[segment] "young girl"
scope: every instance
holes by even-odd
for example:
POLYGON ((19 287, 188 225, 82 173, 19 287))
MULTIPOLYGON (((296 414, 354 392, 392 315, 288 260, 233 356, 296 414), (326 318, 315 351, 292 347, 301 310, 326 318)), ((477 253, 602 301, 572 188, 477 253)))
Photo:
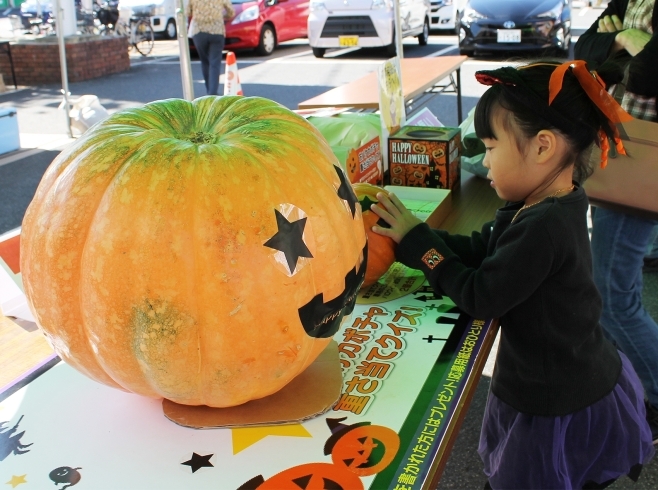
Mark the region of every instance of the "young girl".
POLYGON ((396 257, 403 264, 423 271, 432 287, 451 298, 461 310, 477 318, 499 318, 502 334, 481 433, 479 449, 488 479, 486 489, 564 489, 603 488, 625 473, 636 480, 642 467, 654 454, 650 430, 645 419, 642 386, 627 358, 604 337, 599 322, 602 302, 592 279, 590 246, 586 219, 588 200, 578 182, 592 172, 588 165, 590 146, 597 141, 607 159, 607 135, 615 138, 618 151, 624 151, 613 125, 630 117, 608 96, 598 75, 588 71, 583 61, 561 64, 545 62, 476 73, 477 80, 490 86, 476 107, 475 129, 487 148, 484 161, 492 187, 508 204, 497 211, 495 221, 467 238, 433 230, 412 215, 394 194, 377 196, 384 208, 371 207, 390 227, 373 226, 374 231, 397 241, 396 257))

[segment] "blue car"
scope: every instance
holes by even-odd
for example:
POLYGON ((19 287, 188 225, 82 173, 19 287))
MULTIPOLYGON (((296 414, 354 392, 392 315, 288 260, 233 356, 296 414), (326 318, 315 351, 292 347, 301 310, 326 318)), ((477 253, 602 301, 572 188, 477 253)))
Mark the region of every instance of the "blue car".
POLYGON ((571 38, 571 0, 469 0, 458 13, 456 30, 459 38, 459 50, 462 55, 473 55, 477 52, 512 52, 550 50, 562 55, 568 55, 571 38))

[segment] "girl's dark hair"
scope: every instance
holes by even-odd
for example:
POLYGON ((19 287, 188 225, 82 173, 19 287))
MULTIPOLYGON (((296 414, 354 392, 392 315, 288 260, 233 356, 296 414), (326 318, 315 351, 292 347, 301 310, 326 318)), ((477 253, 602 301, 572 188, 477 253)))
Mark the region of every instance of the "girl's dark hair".
MULTIPOLYGON (((521 152, 526 141, 544 129, 559 131, 567 140, 571 151, 567 153, 556 174, 563 169, 574 163, 574 180, 581 182, 592 174, 593 168, 589 160, 591 145, 599 141, 598 136, 600 129, 610 134, 610 124, 606 117, 587 95, 571 70, 567 70, 564 77, 562 88, 552 104, 548 107, 549 89, 549 81, 554 69, 563 62, 543 61, 515 69, 508 67, 486 72, 502 82, 493 84, 483 95, 477 103, 474 118, 475 130, 478 138, 488 138, 497 139, 492 126, 493 117, 500 108, 510 112, 501 120, 505 128, 515 133, 517 146, 521 152), (517 130, 509 123, 511 118, 514 122, 517 130)), ((597 71, 598 75, 609 86, 622 81, 623 71, 618 65, 609 62, 600 66, 597 71)))

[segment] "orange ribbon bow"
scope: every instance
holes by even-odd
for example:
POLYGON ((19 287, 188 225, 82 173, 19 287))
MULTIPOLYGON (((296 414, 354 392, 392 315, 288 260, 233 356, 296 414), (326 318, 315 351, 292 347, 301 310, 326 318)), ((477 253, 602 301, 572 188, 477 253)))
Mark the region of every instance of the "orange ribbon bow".
MULTIPOLYGON (((552 74, 549 83, 549 102, 550 106, 562 88, 563 79, 567 70, 571 68, 573 73, 588 96, 603 113, 609 121, 614 137, 615 146, 619 154, 626 155, 619 133, 615 125, 633 120, 632 116, 625 111, 605 89, 605 85, 596 72, 588 71, 585 61, 581 60, 567 61, 556 68, 552 74)), ((602 151, 601 158, 601 168, 605 168, 607 164, 609 147, 608 138, 604 131, 599 131, 600 146, 602 151)))

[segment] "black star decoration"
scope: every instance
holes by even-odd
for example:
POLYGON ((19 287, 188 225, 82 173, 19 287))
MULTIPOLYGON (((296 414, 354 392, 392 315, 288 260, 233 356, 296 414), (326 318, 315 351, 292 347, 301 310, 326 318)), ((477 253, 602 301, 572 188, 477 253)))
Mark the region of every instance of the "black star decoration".
POLYGON ((203 467, 214 467, 214 465, 209 461, 213 454, 205 455, 200 455, 194 452, 193 451, 193 455, 191 459, 185 462, 181 463, 183 465, 187 465, 191 467, 193 473, 203 467))
MULTIPOLYGON (((371 211, 371 206, 374 204, 378 204, 378 201, 373 201, 369 196, 365 196, 358 202, 361 204, 362 212, 371 211)), ((381 217, 376 224, 381 227, 386 228, 390 228, 390 225, 384 220, 381 217)))
POLYGON ((379 202, 372 200, 369 196, 365 195, 359 202, 361 205, 362 211, 370 211, 373 204, 377 204, 379 202))
POLYGON ((303 218, 293 222, 288 221, 279 211, 275 209, 275 215, 277 223, 278 231, 274 236, 264 243, 265 246, 281 251, 285 254, 286 259, 290 272, 294 273, 296 266, 299 257, 313 258, 313 256, 303 240, 303 234, 307 218, 303 218))
POLYGON ((337 192, 339 197, 347 202, 350 208, 353 218, 355 217, 356 209, 356 203, 358 200, 355 194, 351 185, 347 180, 343 171, 339 167, 335 166, 334 167, 339 177, 341 184, 337 192))

